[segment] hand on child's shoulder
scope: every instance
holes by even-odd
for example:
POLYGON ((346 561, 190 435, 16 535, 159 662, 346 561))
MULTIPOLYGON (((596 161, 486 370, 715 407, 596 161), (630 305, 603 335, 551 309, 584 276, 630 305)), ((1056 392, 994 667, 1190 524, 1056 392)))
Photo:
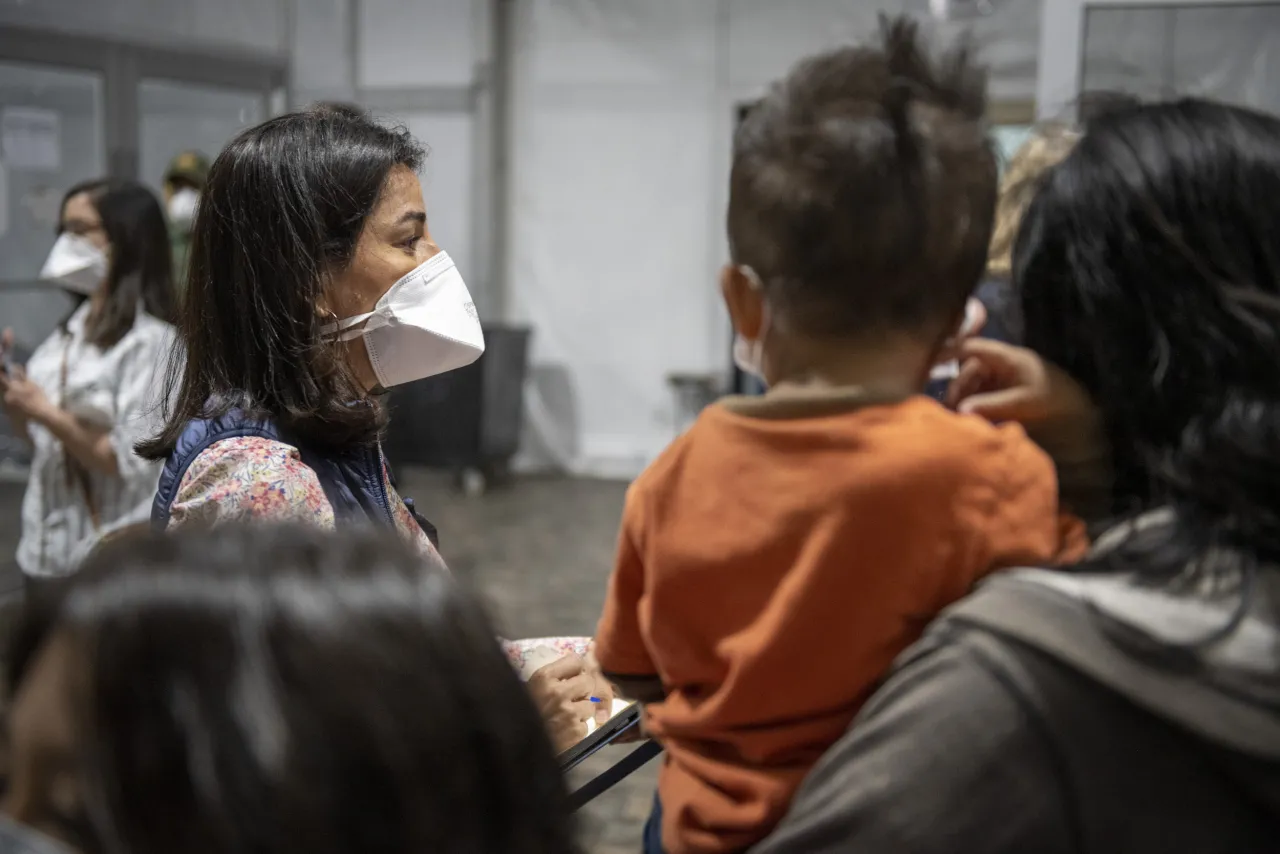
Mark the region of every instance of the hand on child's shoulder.
POLYGON ((960 352, 962 363, 959 374, 951 384, 947 402, 961 412, 980 415, 992 421, 1016 421, 1026 425, 1088 416, 1094 407, 1086 391, 1062 370, 1044 360, 1031 350, 987 339, 971 338, 961 343, 960 352))

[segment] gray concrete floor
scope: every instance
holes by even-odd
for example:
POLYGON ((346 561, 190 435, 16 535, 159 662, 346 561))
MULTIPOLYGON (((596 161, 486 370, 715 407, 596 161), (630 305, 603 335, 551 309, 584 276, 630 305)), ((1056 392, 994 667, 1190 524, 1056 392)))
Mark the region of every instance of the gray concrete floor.
MULTIPOLYGON (((563 479, 522 479, 473 500, 457 494, 448 479, 432 473, 409 471, 402 473, 402 489, 440 530, 442 551, 453 572, 468 580, 487 599, 505 637, 592 634, 600 612, 612 563, 626 483, 563 479)), ((634 854, 639 851, 642 827, 652 805, 658 763, 656 759, 579 813, 579 830, 586 854, 634 854)), ((570 785, 577 785, 619 759, 630 747, 605 748, 574 773, 570 785)))
MULTIPOLYGON (((616 533, 626 486, 621 483, 559 479, 524 479, 496 489, 481 498, 465 498, 454 489, 448 476, 406 469, 400 473, 402 493, 416 498, 419 509, 440 529, 442 551, 452 570, 477 588, 488 602, 504 636, 513 638, 555 635, 591 635, 598 618, 613 557, 616 533)), ((579 813, 579 828, 585 854, 634 854, 640 850, 641 831, 652 803, 657 767, 655 760, 579 813)), ((20 583, 11 559, 17 543, 22 485, 0 483, 0 600, 20 583)), ((575 772, 571 786, 598 772, 631 748, 607 748, 575 772)))

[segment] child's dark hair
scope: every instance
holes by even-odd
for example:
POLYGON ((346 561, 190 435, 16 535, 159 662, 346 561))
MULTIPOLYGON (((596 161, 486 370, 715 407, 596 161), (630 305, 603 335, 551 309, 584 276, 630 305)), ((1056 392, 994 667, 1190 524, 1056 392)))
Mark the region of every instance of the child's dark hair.
POLYGON ((984 124, 986 71, 974 63, 966 44, 938 58, 927 54, 912 20, 883 18, 877 45, 844 48, 802 62, 748 113, 736 136, 728 215, 729 241, 734 262, 750 267, 760 276, 772 308, 802 334, 845 336, 899 330, 937 334, 958 317, 984 268, 996 196, 997 161, 984 124))

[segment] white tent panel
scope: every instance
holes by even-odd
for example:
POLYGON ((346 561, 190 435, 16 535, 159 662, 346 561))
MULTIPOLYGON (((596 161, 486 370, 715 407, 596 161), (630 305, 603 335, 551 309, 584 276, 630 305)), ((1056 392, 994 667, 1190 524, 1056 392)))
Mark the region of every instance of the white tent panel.
POLYGON ((147 43, 169 48, 192 47, 282 54, 287 48, 287 0, 109 0, 35 0, 4 0, 0 5, 0 23, 73 34, 147 43))
POLYGON ((1270 0, 1248 3, 1237 0, 1045 0, 1040 72, 1037 84, 1037 108, 1044 117, 1070 113, 1079 91, 1119 91, 1147 98, 1200 95, 1271 110, 1280 110, 1280 3, 1270 0))
POLYGON ((474 25, 473 0, 359 0, 357 35, 358 83, 368 87, 468 86, 473 82, 477 42, 474 25))
POLYGON ((525 4, 517 34, 512 160, 511 248, 508 259, 509 315, 534 327, 534 382, 529 390, 531 422, 554 461, 585 474, 633 474, 673 437, 664 377, 668 372, 707 367, 707 314, 716 306, 714 277, 709 274, 709 222, 703 197, 712 147, 711 70, 705 53, 696 48, 712 34, 711 3, 567 3, 542 0, 525 4))

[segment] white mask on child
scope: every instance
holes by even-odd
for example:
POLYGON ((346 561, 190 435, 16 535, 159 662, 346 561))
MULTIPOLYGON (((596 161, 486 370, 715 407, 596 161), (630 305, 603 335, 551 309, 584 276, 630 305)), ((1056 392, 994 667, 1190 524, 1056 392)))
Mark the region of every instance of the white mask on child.
MULTIPOLYGON (((734 332, 733 359, 736 366, 745 373, 763 382, 765 381, 763 365, 763 341, 769 326, 770 314, 766 303, 759 334, 755 340, 745 338, 741 333, 734 332)), ((763 285, 757 273, 749 266, 743 265, 738 268, 747 279, 752 289, 759 293, 763 291, 763 285)))
MULTIPOLYGON (((978 332, 983 318, 983 306, 977 299, 972 297, 967 300, 964 320, 953 337, 948 339, 943 348, 948 351, 953 350, 957 345, 978 332)), ((929 377, 930 381, 950 381, 959 376, 960 364, 958 360, 951 359, 932 366, 929 377)))
POLYGON ((485 348, 483 334, 474 303, 460 273, 448 255, 442 250, 396 282, 377 302, 374 311, 328 324, 321 331, 341 341, 362 337, 380 386, 387 388, 444 373, 471 364, 483 354, 485 348))

